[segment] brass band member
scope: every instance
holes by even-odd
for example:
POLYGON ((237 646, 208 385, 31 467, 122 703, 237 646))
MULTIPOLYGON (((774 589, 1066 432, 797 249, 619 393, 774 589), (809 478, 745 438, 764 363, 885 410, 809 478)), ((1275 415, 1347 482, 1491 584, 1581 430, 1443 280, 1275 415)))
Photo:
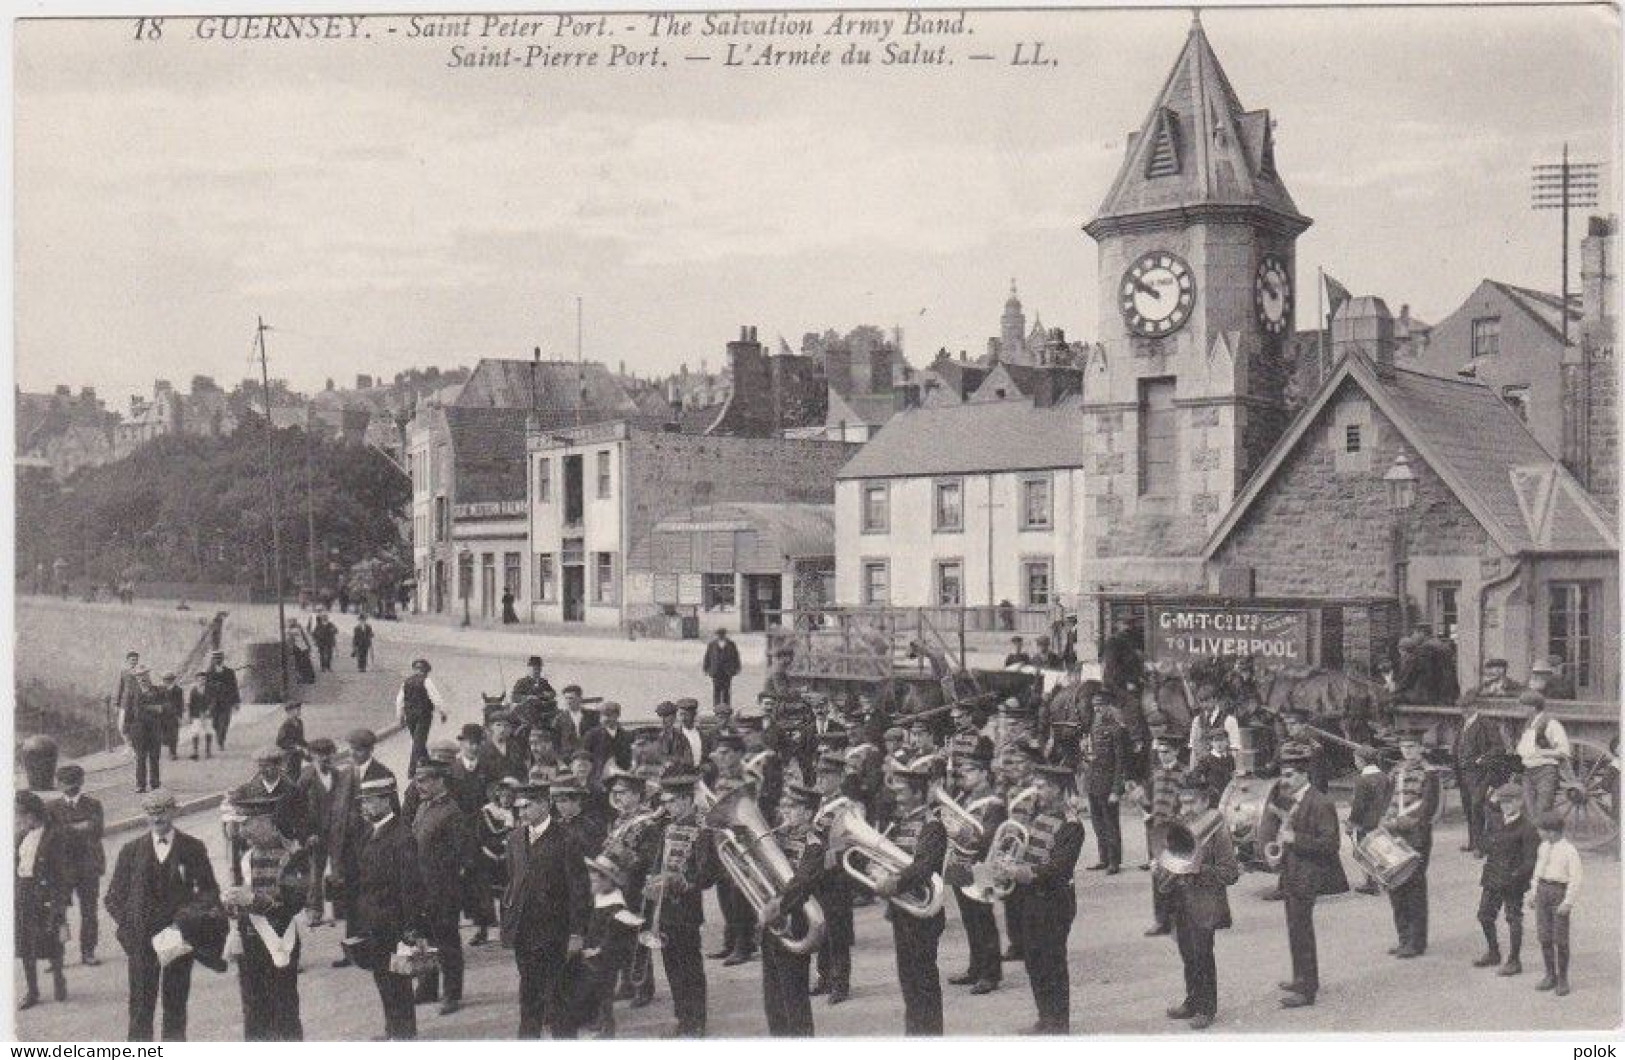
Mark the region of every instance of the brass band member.
POLYGON ((411 978, 390 971, 390 958, 401 941, 422 937, 425 924, 426 894, 419 868, 418 854, 411 830, 398 814, 396 781, 392 774, 384 773, 360 783, 360 811, 366 822, 354 879, 357 890, 350 929, 352 936, 362 939, 366 958, 360 962, 371 971, 384 1009, 386 1039, 408 1040, 417 1038, 411 978))
MULTIPOLYGON (((654 826, 660 818, 660 810, 646 807, 643 801, 646 783, 640 775, 629 773, 612 773, 606 780, 612 809, 615 814, 603 847, 604 855, 623 868, 622 892, 628 909, 641 914, 644 907, 644 877, 659 859, 658 838, 654 826)), ((622 981, 616 1000, 631 1000, 633 1008, 642 1008, 652 1001, 654 990, 652 952, 634 943, 621 970, 622 981), (642 981, 634 984, 630 973, 634 956, 648 972, 642 981)))
MULTIPOLYGON (((785 820, 775 835, 795 874, 781 896, 772 899, 763 909, 762 923, 773 924, 788 910, 794 918, 828 873, 846 875, 840 865, 827 863, 825 838, 812 828, 812 819, 823 798, 818 788, 791 782, 780 805, 785 820)), ((815 1032, 809 987, 811 957, 790 952, 777 935, 763 930, 761 943, 764 1010, 771 1037, 811 1037, 815 1032)), ((796 934, 805 929, 805 922, 796 922, 796 934)))
POLYGON ((1282 1008, 1312 1007, 1319 990, 1318 965, 1313 919, 1315 899, 1320 896, 1348 893, 1349 885, 1339 857, 1340 835, 1335 804, 1311 785, 1308 771, 1314 754, 1310 748, 1290 742, 1282 746, 1277 757, 1289 807, 1277 838, 1283 849, 1280 876, 1284 899, 1293 974, 1292 980, 1279 985, 1286 994, 1281 1001, 1282 1008))
POLYGON ((982 995, 996 990, 1002 980, 999 932, 991 901, 976 897, 965 888, 971 881, 971 867, 985 860, 994 833, 1007 817, 1005 803, 990 782, 991 744, 957 755, 956 760, 959 770, 959 800, 964 809, 978 820, 981 826, 980 834, 951 835, 950 858, 944 873, 944 882, 953 887, 969 949, 969 962, 965 973, 950 978, 949 983, 955 985, 972 984, 971 994, 982 995))
MULTIPOLYGON (((855 939, 853 916, 852 884, 844 870, 821 875, 815 893, 826 914, 826 935, 817 957, 818 979, 809 993, 814 996, 827 994, 829 1005, 841 1004, 850 996, 851 949, 855 939)), ((817 763, 816 780, 822 801, 818 809, 820 815, 839 799, 845 798, 842 787, 845 771, 844 757, 837 752, 821 755, 817 763)), ((820 836, 822 842, 828 836, 820 836)))
POLYGON ((1405 883, 1392 889, 1389 894, 1398 941, 1388 952, 1397 958, 1414 958, 1426 951, 1428 920, 1426 875, 1431 852, 1433 815, 1439 804, 1440 790, 1438 778, 1430 772, 1422 759, 1421 731, 1409 730, 1399 734, 1400 761, 1391 772, 1392 792, 1382 823, 1389 831, 1409 844, 1421 857, 1420 867, 1405 883))
POLYGON ((665 974, 672 993, 676 1024, 667 1037, 705 1037, 707 1017, 707 986, 701 951, 701 927, 704 919, 702 893, 715 882, 719 871, 711 844, 704 841, 694 797, 698 775, 675 765, 674 770, 659 781, 667 814, 658 829, 659 867, 646 877, 645 894, 659 902, 659 923, 649 925, 664 935, 665 945, 660 951, 665 974))
MULTIPOLYGON (((1005 800, 1007 817, 1025 825, 1030 823, 1035 808, 1037 794, 1032 772, 1038 761, 1038 750, 1030 745, 1019 743, 1006 750, 1004 761, 1003 796, 1005 800)), ((1005 922, 1009 943, 1002 957, 1003 961, 1023 961, 1025 957, 1022 933, 1022 918, 1021 904, 1025 894, 1018 888, 1011 891, 1004 900, 1005 922)))
POLYGON ((1206 1030, 1216 1019, 1218 990, 1214 943, 1215 931, 1233 926, 1226 891, 1239 880, 1240 870, 1230 832, 1216 810, 1213 793, 1203 777, 1193 772, 1181 775, 1179 787, 1179 819, 1200 845, 1189 856, 1195 871, 1182 874, 1170 873, 1160 861, 1155 868, 1157 888, 1166 892, 1166 905, 1172 918, 1185 979, 1186 995, 1180 1005, 1167 1009, 1169 1019, 1189 1019, 1192 1030, 1206 1030))
MULTIPOLYGON (((720 873, 716 879, 715 892, 719 908, 724 920, 724 936, 720 949, 706 956, 710 959, 721 959, 726 968, 746 963, 754 957, 756 928, 753 908, 726 873, 720 873)), ((708 785, 719 800, 747 783, 742 762, 744 740, 736 732, 724 731, 716 735, 710 762, 704 772, 708 785)))
POLYGON ((1072 791, 1075 778, 1069 766, 1041 764, 1034 767, 1036 797, 1023 858, 1009 873, 1023 897, 1021 903, 1025 963, 1038 1014, 1035 1034, 1066 1034, 1070 1032, 1069 977, 1067 962, 1067 941, 1077 909, 1073 878, 1084 839, 1084 828, 1067 803, 1067 795, 1072 791))
POLYGON ((271 818, 278 806, 274 796, 241 800, 235 805, 245 816, 241 831, 248 848, 239 861, 244 884, 230 888, 222 895, 223 904, 235 915, 239 941, 238 976, 243 1013, 245 1041, 303 1041, 298 984, 300 950, 305 918, 303 910, 310 882, 310 851, 300 850, 281 835, 271 818))
MULTIPOLYGON (((1181 804, 1179 787, 1186 773, 1179 764, 1180 750, 1178 738, 1170 733, 1161 733, 1153 741, 1156 759, 1148 786, 1140 789, 1139 801, 1144 814, 1148 862, 1144 867, 1149 868, 1165 847, 1167 827, 1179 816, 1181 804)), ((1152 886, 1153 925, 1143 933, 1150 937, 1171 934, 1172 924, 1167 896, 1161 887, 1152 886)))
POLYGON ((936 956, 946 917, 940 910, 931 917, 915 917, 899 909, 889 899, 925 884, 943 868, 948 842, 943 825, 928 812, 926 797, 933 773, 911 767, 894 771, 892 789, 896 799, 898 818, 886 834, 912 861, 900 874, 879 879, 876 894, 889 901, 886 916, 891 921, 897 957, 897 969, 904 1000, 905 1035, 940 1035, 944 1032, 941 985, 936 956))
POLYGON ((564 973, 567 963, 582 952, 590 905, 589 888, 583 856, 570 832, 553 818, 547 774, 534 773, 515 791, 515 804, 521 820, 507 843, 509 885, 503 897, 500 929, 503 946, 514 951, 517 966, 520 1008, 519 1039, 538 1039, 544 1027, 566 1034, 571 1030, 564 973))
POLYGON ((948 783, 955 784, 959 781, 959 765, 964 758, 975 754, 991 760, 992 753, 992 740, 984 735, 976 713, 968 703, 959 702, 953 705, 951 712, 953 731, 948 741, 947 754, 948 783))

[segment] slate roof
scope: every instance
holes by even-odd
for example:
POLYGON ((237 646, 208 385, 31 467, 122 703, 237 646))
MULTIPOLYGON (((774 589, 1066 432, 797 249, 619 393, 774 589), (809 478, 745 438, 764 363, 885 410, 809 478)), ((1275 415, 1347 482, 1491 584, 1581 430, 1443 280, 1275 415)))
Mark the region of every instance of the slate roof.
MULTIPOLYGON (((1488 279, 1484 282, 1493 286, 1544 328, 1552 338, 1561 341, 1562 335, 1562 298, 1557 295, 1488 279)), ((1571 300, 1568 310, 1568 317, 1571 324, 1577 326, 1583 318, 1583 312, 1578 302, 1571 300)))
POLYGON ((1345 382, 1358 386, 1396 427, 1506 554, 1618 551, 1618 543, 1611 520, 1529 430, 1526 424, 1492 389, 1476 383, 1397 369, 1385 380, 1363 354, 1355 353, 1344 358, 1289 428, 1209 538, 1204 553, 1208 559, 1215 554, 1345 382))
POLYGON ((540 361, 485 358, 480 361, 453 401, 456 406, 537 409, 546 418, 563 414, 573 414, 579 408, 600 420, 638 415, 640 410, 616 377, 602 363, 594 362, 540 361), (531 390, 534 367, 535 393, 531 390))
POLYGON ((917 408, 899 412, 837 473, 837 479, 905 477, 981 473, 1080 467, 1084 464, 1084 437, 1081 401, 1075 398, 1044 408, 1025 401, 999 401, 930 408, 917 408))
POLYGON ((528 413, 526 409, 453 407, 443 409, 455 461, 456 504, 522 500, 526 498, 526 420, 528 413))
POLYGON ((825 424, 831 426, 844 422, 878 426, 887 422, 895 414, 895 399, 890 395, 851 394, 842 395, 832 390, 829 396, 829 405, 825 424))

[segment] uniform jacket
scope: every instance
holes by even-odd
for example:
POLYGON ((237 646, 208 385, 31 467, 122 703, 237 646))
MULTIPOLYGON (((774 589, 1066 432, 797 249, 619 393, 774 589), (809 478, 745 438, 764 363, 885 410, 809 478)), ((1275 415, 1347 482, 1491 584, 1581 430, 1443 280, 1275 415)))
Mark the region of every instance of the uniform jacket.
MULTIPOLYGON (((704 924, 703 892, 716 883, 722 871, 715 854, 712 839, 700 830, 677 874, 680 881, 666 893, 662 909, 662 923, 690 926, 704 924)), ((673 824, 668 816, 651 830, 654 834, 651 844, 654 858, 645 879, 659 871, 667 838, 673 824)), ((701 818, 696 814, 680 826, 698 828, 701 818)))
POLYGON ((529 952, 546 949, 563 949, 570 935, 585 935, 591 908, 590 886, 582 854, 569 829, 556 819, 551 819, 539 841, 531 842, 528 825, 520 821, 508 838, 508 885, 502 899, 501 942, 507 948, 529 952))
POLYGON ((1129 732, 1107 713, 1103 712, 1094 719, 1090 734, 1090 743, 1088 756, 1087 793, 1090 797, 1105 798, 1113 794, 1121 795, 1132 770, 1132 747, 1129 732))
POLYGON ((1309 897, 1347 893, 1350 888, 1339 856, 1340 836, 1336 807, 1330 798, 1311 787, 1306 787, 1297 806, 1288 813, 1287 821, 1294 833, 1293 841, 1285 845, 1280 877, 1282 891, 1295 896, 1309 897))
POLYGON ((147 944, 153 935, 174 923, 178 910, 197 899, 212 900, 218 897, 219 890, 204 842, 177 829, 171 832, 171 848, 167 860, 160 863, 155 854, 152 835, 148 832, 127 843, 119 852, 103 904, 117 926, 116 938, 128 954, 147 944))
MULTIPOLYGON (((1194 874, 1168 877, 1168 893, 1173 897, 1175 915, 1184 917, 1197 928, 1207 930, 1227 929, 1233 925, 1226 890, 1240 879, 1240 869, 1229 830, 1222 824, 1208 836, 1201 868, 1194 874)), ((1195 826, 1200 829, 1202 822, 1198 821, 1195 826)))
POLYGON ((1497 815, 1489 815, 1487 825, 1482 842, 1485 856, 1480 882, 1482 888, 1509 894, 1521 894, 1527 891, 1535 869, 1536 859, 1541 840, 1538 830, 1529 820, 1527 813, 1520 813, 1517 819, 1508 825, 1497 815))
POLYGON ((1431 852, 1433 819, 1439 804, 1440 786, 1438 778, 1420 762, 1413 764, 1402 762, 1391 771, 1391 786, 1389 803, 1384 815, 1384 822, 1393 833, 1402 838, 1425 857, 1431 852))
POLYGON ((1378 826, 1391 798, 1391 780, 1388 774, 1376 769, 1364 770, 1356 777, 1349 813, 1349 823, 1363 832, 1372 830, 1378 826))
MULTIPOLYGON (((929 810, 922 808, 907 815, 894 824, 887 835, 911 856, 910 864, 898 874, 896 895, 900 896, 910 891, 928 884, 933 874, 939 874, 944 868, 947 851, 947 838, 946 831, 941 821, 929 815, 918 827, 917 834, 911 841, 907 839, 913 819, 922 814, 929 814, 929 810)), ((888 901, 886 915, 889 920, 903 913, 898 913, 892 901, 888 901)))
POLYGON ((380 959, 386 959, 407 932, 424 933, 428 897, 420 870, 419 854, 411 829, 397 813, 380 828, 364 822, 365 833, 359 837, 360 847, 354 909, 356 932, 369 940, 373 953, 380 959))
POLYGON ((74 879, 90 879, 102 876, 106 870, 106 858, 103 846, 104 826, 104 812, 101 802, 82 792, 71 807, 65 797, 48 805, 49 814, 62 833, 65 848, 70 858, 74 879))
POLYGON ((410 826, 417 847, 423 885, 429 908, 443 914, 458 909, 461 902, 461 879, 463 868, 476 856, 474 835, 470 820, 450 794, 420 804, 410 826))

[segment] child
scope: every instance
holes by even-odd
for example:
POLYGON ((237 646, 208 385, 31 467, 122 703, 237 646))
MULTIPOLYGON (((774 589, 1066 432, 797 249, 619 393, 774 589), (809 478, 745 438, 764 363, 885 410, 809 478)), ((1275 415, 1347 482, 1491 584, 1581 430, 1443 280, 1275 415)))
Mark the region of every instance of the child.
POLYGON ((1556 996, 1566 996, 1570 991, 1568 972, 1570 949, 1570 915, 1582 883, 1582 870, 1578 851, 1565 837, 1565 821, 1560 812, 1548 811, 1540 820, 1541 843, 1538 851, 1533 875, 1535 890, 1531 900, 1536 912, 1538 937, 1541 945, 1546 974, 1536 987, 1537 991, 1555 990, 1556 996))
POLYGON ((1484 852, 1485 862, 1481 875, 1482 893, 1478 915, 1488 946, 1486 953, 1472 963, 1477 967, 1494 967, 1500 960, 1496 922, 1503 908, 1509 931, 1508 958, 1498 974, 1508 976, 1521 974, 1522 908, 1535 866, 1541 841, 1536 829, 1523 812, 1523 794, 1521 784, 1509 782, 1494 790, 1491 796, 1500 809, 1498 813, 1485 812, 1480 849, 1484 852))
POLYGON ((207 689, 208 670, 200 670, 195 673, 192 687, 188 693, 187 706, 191 744, 191 761, 199 760, 199 743, 203 742, 205 758, 212 758, 213 732, 211 725, 211 698, 207 689))
POLYGON ((576 976, 569 1020, 573 1027, 564 1037, 574 1037, 574 1027, 587 1026, 593 1028, 593 1038, 615 1038, 613 1003, 619 973, 630 959, 643 918, 627 908, 621 888, 625 870, 605 855, 586 859, 593 896, 593 908, 581 955, 580 975, 576 976))

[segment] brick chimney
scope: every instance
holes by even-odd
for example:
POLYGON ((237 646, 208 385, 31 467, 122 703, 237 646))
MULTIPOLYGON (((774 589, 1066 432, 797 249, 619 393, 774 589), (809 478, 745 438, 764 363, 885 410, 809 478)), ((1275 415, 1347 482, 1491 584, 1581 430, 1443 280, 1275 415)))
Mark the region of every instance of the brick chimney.
POLYGON ((1618 217, 1591 217, 1581 248, 1581 271, 1584 314, 1580 325, 1578 342, 1568 352, 1564 367, 1564 463, 1607 511, 1617 518, 1619 510, 1619 383, 1615 336, 1618 323, 1618 260, 1620 244, 1618 217))

